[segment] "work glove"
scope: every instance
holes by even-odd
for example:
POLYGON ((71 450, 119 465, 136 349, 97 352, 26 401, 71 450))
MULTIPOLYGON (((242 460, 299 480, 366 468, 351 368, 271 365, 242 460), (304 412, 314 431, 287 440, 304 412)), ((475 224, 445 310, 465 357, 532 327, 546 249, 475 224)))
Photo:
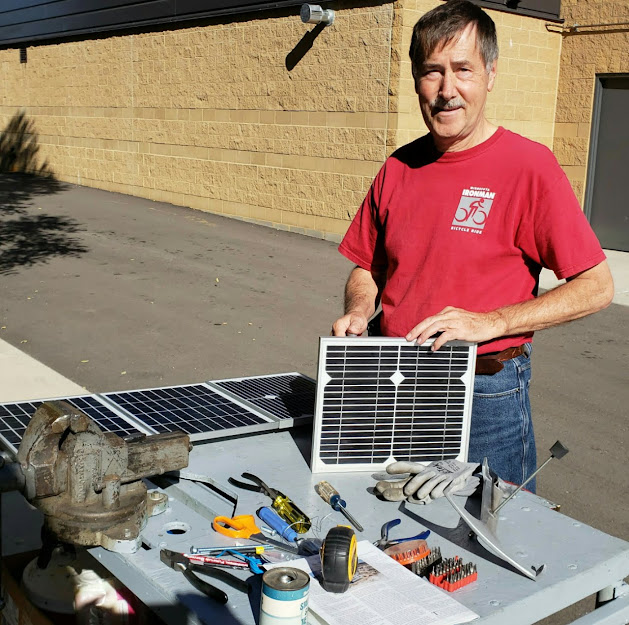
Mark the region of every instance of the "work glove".
POLYGON ((449 493, 467 496, 472 495, 481 480, 471 474, 479 467, 478 463, 466 463, 455 460, 441 460, 425 465, 414 462, 394 462, 386 467, 387 474, 398 479, 390 480, 380 480, 374 488, 388 501, 399 501, 406 500, 410 503, 421 504, 426 504, 444 495, 445 488, 449 487, 449 493))

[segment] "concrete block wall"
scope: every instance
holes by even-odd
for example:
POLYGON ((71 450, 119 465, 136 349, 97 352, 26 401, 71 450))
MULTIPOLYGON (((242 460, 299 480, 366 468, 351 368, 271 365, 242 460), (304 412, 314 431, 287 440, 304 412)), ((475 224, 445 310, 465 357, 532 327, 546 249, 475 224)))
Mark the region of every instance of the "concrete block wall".
POLYGON ((585 190, 596 74, 629 74, 629 5, 626 1, 604 0, 590 0, 586 2, 575 0, 562 0, 562 15, 566 26, 625 22, 625 26, 599 26, 564 32, 563 38, 557 100, 555 134, 553 149, 560 163, 567 174, 578 198, 583 202, 585 190))
MULTIPOLYGON (((0 50, 0 129, 21 108, 33 120, 40 137, 41 157, 47 159, 59 179, 237 217, 334 240, 341 238, 384 159, 397 147, 426 132, 417 105, 408 58, 411 28, 420 15, 437 4, 438 0, 404 0, 400 2, 338 10, 335 23, 312 38, 314 26, 301 24, 297 12, 145 33, 39 45, 28 48, 28 62, 20 65, 18 49, 0 50), (297 53, 302 47, 308 48, 301 59, 297 53)), ((498 26, 501 48, 498 82, 487 106, 492 121, 550 145, 561 35, 546 32, 541 20, 491 12, 498 26)))
POLYGON ((62 180, 245 218, 307 233, 339 238, 386 155, 393 4, 384 5, 338 11, 335 24, 319 33, 301 60, 289 71, 289 56, 314 27, 301 23, 298 14, 203 26, 29 47, 27 64, 20 64, 18 49, 0 50, 0 127, 4 127, 16 110, 24 109, 40 134, 41 156, 47 158, 56 175, 62 180))
MULTIPOLYGON (((546 31, 545 20, 502 12, 487 10, 496 24, 500 52, 496 83, 488 98, 486 113, 490 121, 551 147, 553 143, 553 124, 561 48, 561 35, 546 31)), ((408 54, 414 24, 426 12, 438 4, 436 0, 408 0, 404 5, 400 51, 401 69, 399 104, 400 113, 395 143, 402 145, 427 132, 420 113, 411 73, 411 66, 408 54)))

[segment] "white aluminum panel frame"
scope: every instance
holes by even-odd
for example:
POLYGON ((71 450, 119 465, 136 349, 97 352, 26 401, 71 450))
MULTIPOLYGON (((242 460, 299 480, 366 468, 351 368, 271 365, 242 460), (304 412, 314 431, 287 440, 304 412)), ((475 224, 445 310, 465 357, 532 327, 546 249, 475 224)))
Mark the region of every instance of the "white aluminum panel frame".
MULTIPOLYGON (((398 459, 391 452, 387 458, 377 462, 324 462, 321 456, 322 432, 324 419, 323 410, 326 387, 331 379, 326 370, 326 360, 329 346, 361 346, 378 348, 387 347, 407 348, 414 346, 403 338, 389 337, 320 337, 318 372, 311 460, 311 469, 313 473, 364 471, 380 470, 398 459)), ((439 350, 442 354, 452 347, 466 347, 468 355, 464 374, 454 379, 459 379, 465 388, 462 418, 461 434, 458 444, 459 451, 456 460, 466 461, 468 451, 476 356, 476 343, 461 341, 450 341, 439 350)), ((430 339, 420 346, 415 345, 418 349, 429 349, 435 339, 430 339)), ((397 387, 401 380, 393 378, 396 390, 395 392, 397 401, 397 387)), ((396 417, 394 413, 391 429, 394 429, 396 417)), ((395 437, 391 437, 391 446, 393 448, 395 437)))

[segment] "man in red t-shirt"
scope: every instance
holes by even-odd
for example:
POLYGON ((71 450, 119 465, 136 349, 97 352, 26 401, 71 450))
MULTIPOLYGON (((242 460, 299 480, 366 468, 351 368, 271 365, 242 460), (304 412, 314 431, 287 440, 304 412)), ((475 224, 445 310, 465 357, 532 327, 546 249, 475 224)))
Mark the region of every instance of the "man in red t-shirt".
POLYGON ((422 115, 430 133, 396 151, 384 164, 338 250, 357 265, 350 275, 345 290, 345 314, 333 324, 333 335, 362 334, 380 302, 382 306, 381 334, 401 337, 421 343, 440 332, 433 345, 435 351, 448 341, 457 339, 479 343, 470 436, 469 461, 481 462, 487 456, 491 467, 504 479, 521 483, 537 465, 528 397, 532 332, 594 313, 610 304, 614 288, 603 251, 583 214, 566 177, 551 152, 543 146, 490 123, 484 116, 485 101, 495 81, 498 50, 494 23, 486 13, 467 0, 451 0, 426 13, 415 26, 410 51, 413 75, 422 115), (537 298, 540 268, 548 267, 567 282, 537 298))

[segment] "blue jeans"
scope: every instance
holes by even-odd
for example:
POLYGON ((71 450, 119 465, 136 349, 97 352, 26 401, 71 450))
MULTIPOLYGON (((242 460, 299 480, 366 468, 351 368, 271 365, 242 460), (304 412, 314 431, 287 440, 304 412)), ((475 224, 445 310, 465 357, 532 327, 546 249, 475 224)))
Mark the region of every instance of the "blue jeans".
MULTIPOLYGON (((529 386, 531 374, 530 356, 531 348, 527 343, 525 354, 504 362, 504 369, 493 375, 476 375, 474 388, 468 461, 481 463, 484 457, 488 458, 489 466, 504 480, 520 485, 536 468, 536 452, 529 397, 529 386)), ((535 479, 525 487, 535 493, 535 479)))

